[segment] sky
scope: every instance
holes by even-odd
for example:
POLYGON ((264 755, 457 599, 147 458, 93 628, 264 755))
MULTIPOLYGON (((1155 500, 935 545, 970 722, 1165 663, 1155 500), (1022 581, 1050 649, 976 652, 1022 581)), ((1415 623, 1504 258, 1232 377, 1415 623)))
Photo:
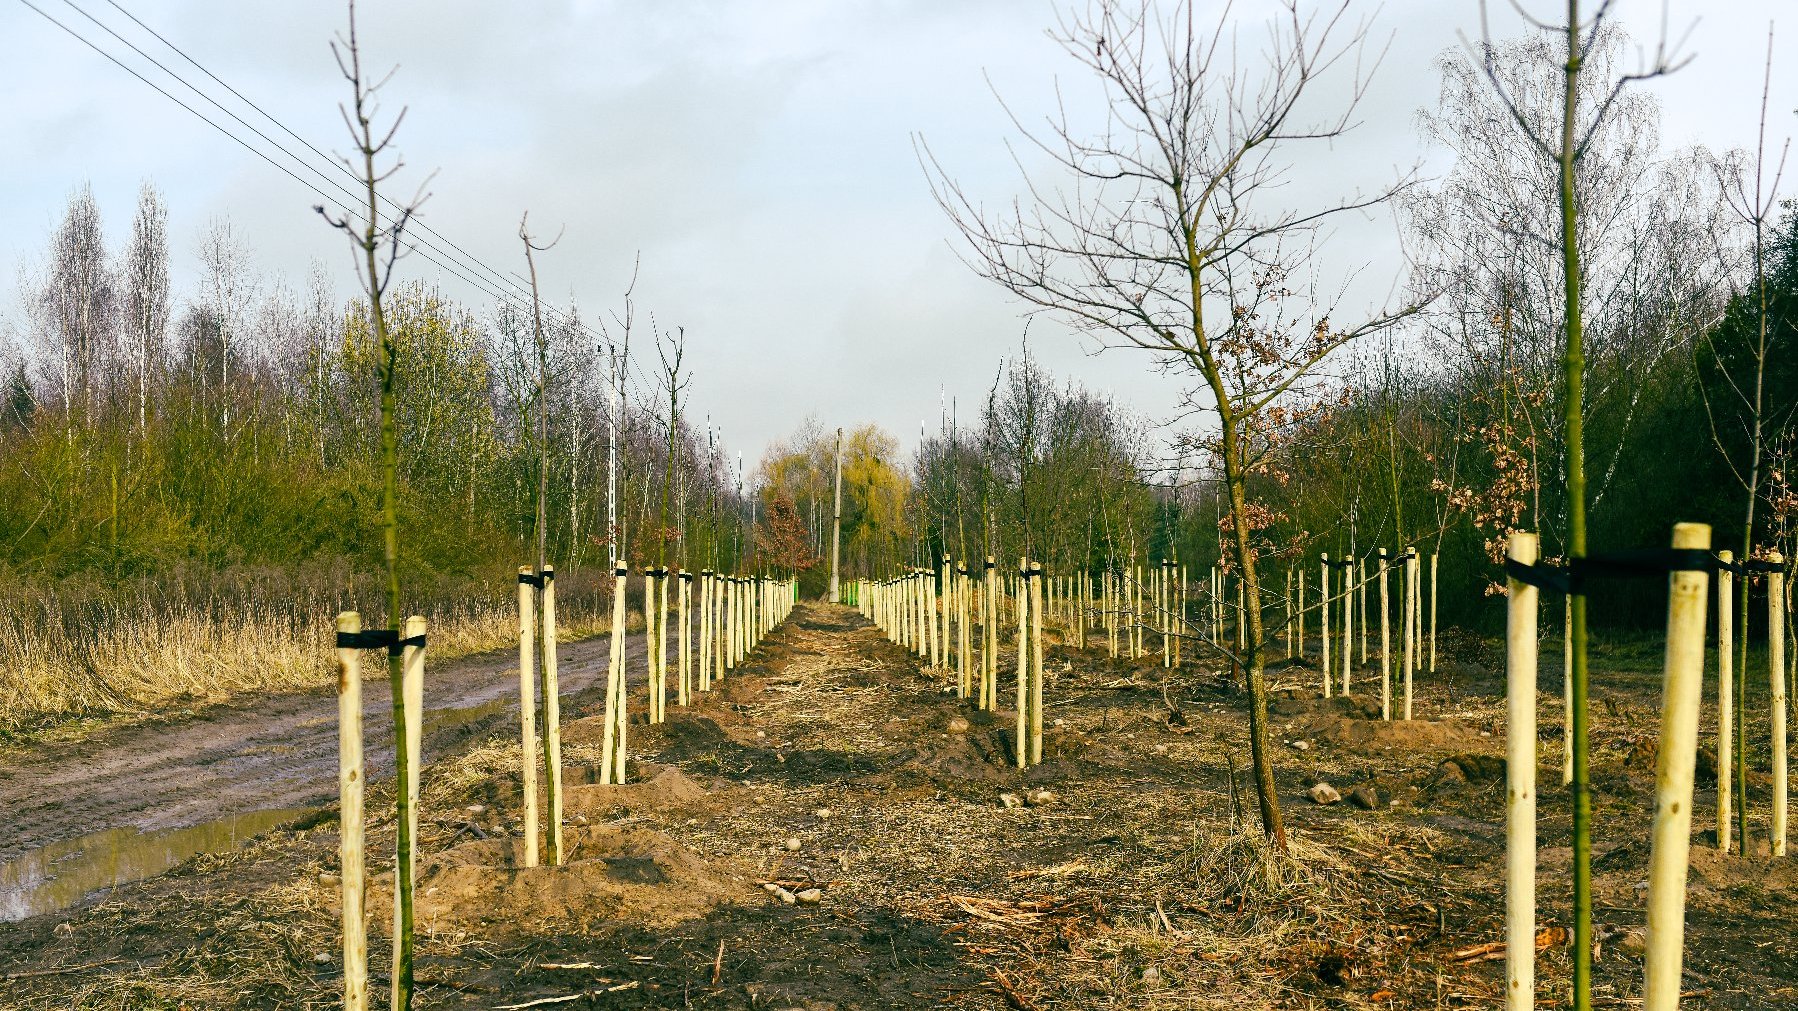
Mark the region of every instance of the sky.
MULTIPOLYGON (((1036 124, 1064 94, 1077 121, 1098 124, 1088 82, 1044 32, 1068 5, 1042 0, 569 0, 363 2, 358 22, 369 63, 398 70, 384 93, 387 111, 409 109, 397 141, 406 163, 393 192, 408 191, 434 169, 424 220, 436 231, 499 270, 523 270, 517 221, 528 209, 533 232, 563 238, 537 261, 546 299, 578 303, 588 319, 615 310, 638 262, 637 311, 685 328, 695 371, 690 400, 750 462, 809 415, 827 427, 876 422, 915 445, 921 423, 935 429, 948 399, 972 417, 1002 360, 1018 353, 1026 308, 961 262, 959 240, 934 201, 915 146, 920 137, 973 197, 1000 206, 1021 191, 1009 108, 1036 124)), ((0 0, 0 95, 0 320, 20 325, 17 271, 38 264, 72 189, 91 181, 113 245, 122 245, 141 180, 161 188, 169 205, 177 288, 191 289, 206 223, 228 216, 264 279, 302 287, 312 261, 323 261, 345 297, 355 285, 349 248, 312 213, 319 198, 15 0, 0 0)), ((83 10, 193 80, 205 79, 124 17, 127 10, 312 144, 334 154, 347 148, 337 105, 348 94, 326 44, 345 21, 340 4, 183 0, 30 0, 45 11, 228 124, 82 15, 83 10)), ((1418 136, 1415 116, 1436 94, 1435 58, 1480 31, 1476 0, 1397 0, 1350 6, 1382 57, 1349 135, 1303 154, 1288 183, 1296 201, 1325 200, 1443 164, 1418 136)), ((1663 143, 1727 148, 1753 143, 1768 23, 1789 0, 1670 0, 1666 19, 1694 59, 1675 76, 1646 85, 1663 99, 1663 143)), ((1174 416, 1183 384, 1131 350, 1097 351, 1050 316, 1029 322, 1030 349, 1051 371, 1113 394, 1156 421, 1174 416)), ((1352 298, 1378 305, 1404 274, 1403 246, 1389 212, 1339 221, 1318 255, 1325 276, 1353 277, 1352 298)), ((1798 59, 1775 59, 1771 133, 1798 133, 1798 59)), ((1659 36, 1660 0, 1617 0, 1620 19, 1643 44, 1659 36)), ((400 269, 480 306, 491 300, 420 257, 400 269)), ((1233 11, 1251 53, 1272 2, 1239 0, 1233 11)), ((1522 30, 1502 1, 1492 11, 1495 35, 1522 30)), ((1779 50, 1798 53, 1798 17, 1788 37, 1779 50)), ((1525 5, 1546 19, 1558 4, 1525 5)))

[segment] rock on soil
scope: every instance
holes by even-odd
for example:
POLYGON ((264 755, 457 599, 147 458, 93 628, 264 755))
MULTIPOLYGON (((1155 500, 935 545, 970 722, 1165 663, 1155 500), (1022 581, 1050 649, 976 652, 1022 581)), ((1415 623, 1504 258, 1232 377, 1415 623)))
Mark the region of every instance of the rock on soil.
POLYGON ((1343 799, 1339 791, 1327 782, 1321 782, 1316 784, 1307 791, 1307 796, 1316 804, 1325 805, 1337 803, 1343 799))

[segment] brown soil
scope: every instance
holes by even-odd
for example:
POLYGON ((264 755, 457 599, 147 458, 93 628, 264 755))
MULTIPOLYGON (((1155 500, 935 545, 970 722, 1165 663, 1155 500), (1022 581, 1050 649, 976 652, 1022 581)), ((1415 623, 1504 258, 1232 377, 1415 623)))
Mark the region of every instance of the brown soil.
MULTIPOLYGON (((1049 651, 1047 761, 1026 772, 1012 766, 1012 713, 978 713, 946 691, 947 673, 927 670, 847 609, 805 605, 715 691, 659 726, 631 725, 631 782, 598 787, 597 705, 590 694, 567 706, 567 867, 519 868, 516 744, 504 728, 440 757, 426 774, 419 893, 419 1007, 487 1007, 574 996, 550 1007, 663 1008, 1449 1008, 1499 1005, 1504 789, 1501 686, 1483 667, 1420 682, 1414 721, 1381 722, 1376 701, 1316 698, 1311 667, 1288 665, 1276 674, 1277 779, 1294 858, 1270 855, 1255 825, 1240 695, 1217 670, 1112 659, 1059 646, 1049 651), (1316 806, 1305 795, 1320 780, 1373 802, 1316 806), (765 885, 821 898, 789 904, 765 885)), ((0 1006, 26 1008, 327 1006, 342 978, 336 959, 335 823, 323 817, 266 835, 241 850, 198 858, 76 911, 0 926, 0 1006)), ((1718 853, 1695 833, 1686 969, 1693 1007, 1790 1007, 1798 997, 1798 957, 1789 927, 1798 863, 1718 853)), ((1653 768, 1641 745, 1653 736, 1657 675, 1599 674, 1594 764, 1601 1002, 1623 1007, 1639 993, 1641 968, 1626 938, 1641 926, 1653 768)), ((1567 924, 1568 798, 1558 779, 1556 673, 1544 672, 1540 907, 1545 928, 1567 924)), ((1542 1006, 1566 999, 1569 964, 1561 935, 1550 931, 1538 962, 1542 1006)), ((377 990, 385 987, 388 869, 377 866, 370 923, 377 990)), ((376 818, 368 852, 391 854, 391 825, 376 818)), ((1699 827, 1708 827, 1711 796, 1701 789, 1699 827)), ((1377 672, 1361 673, 1356 686, 1377 690, 1377 672)))

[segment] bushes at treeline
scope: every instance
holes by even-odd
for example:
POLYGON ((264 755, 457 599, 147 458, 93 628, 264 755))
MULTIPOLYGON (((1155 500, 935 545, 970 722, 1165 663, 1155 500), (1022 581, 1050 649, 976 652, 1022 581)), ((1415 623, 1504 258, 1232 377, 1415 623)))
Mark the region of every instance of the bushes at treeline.
MULTIPOLYGON (((26 281, 27 317, 4 354, 6 385, 0 443, 0 564, 36 581, 82 576, 118 581, 196 568, 210 571, 345 559, 356 573, 379 560, 374 347, 360 302, 339 303, 318 271, 301 297, 280 279, 257 282, 248 251, 224 224, 214 223, 202 243, 201 279, 193 292, 169 294, 166 231, 144 227, 164 219, 155 191, 146 188, 132 242, 115 255, 102 247, 93 194, 77 190, 40 271, 26 281)), ((505 307, 483 315, 413 281, 388 293, 388 314, 399 343, 401 526, 410 532, 401 562, 406 585, 439 588, 502 579, 525 559, 537 492, 532 381, 536 366, 527 321, 505 307)), ((565 575, 607 562, 606 465, 611 422, 605 359, 573 307, 552 315, 547 508, 551 559, 565 575)), ((619 519, 628 549, 655 535, 668 429, 641 374, 631 373, 620 426, 619 519)), ((682 426, 681 490, 687 545, 708 564, 730 564, 739 548, 737 500, 704 436, 682 426)))

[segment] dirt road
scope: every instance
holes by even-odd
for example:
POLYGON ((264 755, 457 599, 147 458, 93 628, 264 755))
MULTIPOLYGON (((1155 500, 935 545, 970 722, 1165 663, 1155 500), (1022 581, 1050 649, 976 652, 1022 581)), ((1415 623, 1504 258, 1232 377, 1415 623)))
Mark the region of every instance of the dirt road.
MULTIPOLYGON (((113 829, 164 830, 214 822, 255 811, 312 807, 335 800, 337 787, 337 723, 335 695, 324 692, 303 692, 240 700, 207 709, 190 719, 134 725, 100 733, 77 743, 39 748, 22 761, 0 766, 0 808, 7 831, 0 832, 0 864, 52 844, 113 829)), ((515 651, 485 654, 427 666, 425 740, 426 760, 454 743, 517 712, 517 656, 515 651)), ((602 690, 609 650, 609 636, 562 645, 559 663, 560 688, 566 697, 602 690)), ((379 678, 366 681, 364 721, 370 777, 392 770, 391 702, 385 685, 379 678)), ((626 640, 632 667, 641 666, 645 640, 640 634, 626 640)))

